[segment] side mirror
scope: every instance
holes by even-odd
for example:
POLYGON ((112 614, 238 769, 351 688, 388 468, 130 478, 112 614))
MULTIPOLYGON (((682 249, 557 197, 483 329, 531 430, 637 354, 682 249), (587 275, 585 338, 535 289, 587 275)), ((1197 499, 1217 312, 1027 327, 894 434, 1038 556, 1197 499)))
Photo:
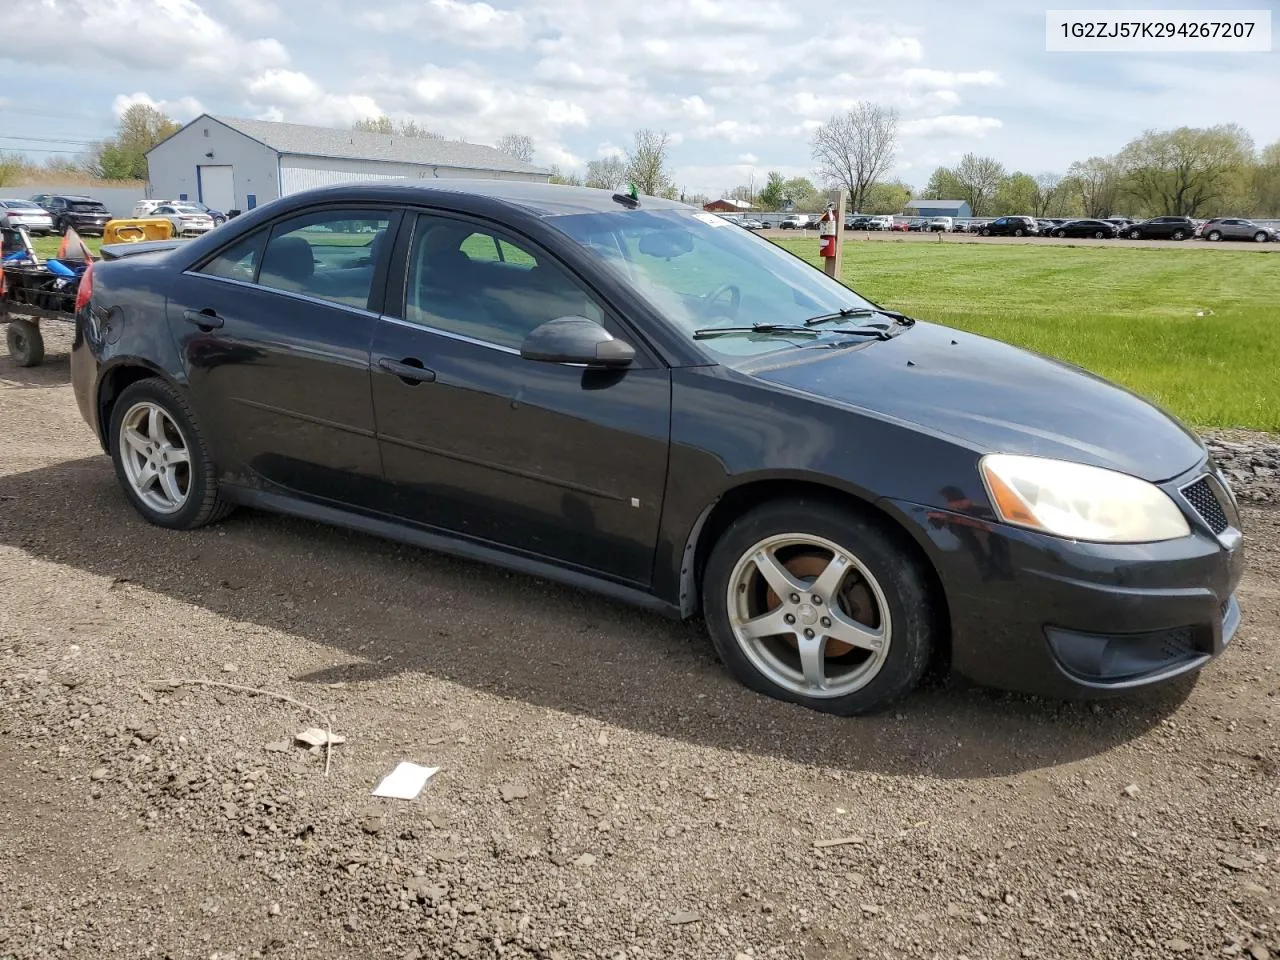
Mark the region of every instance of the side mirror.
POLYGON ((543 323, 528 334, 521 347, 521 356, 526 359, 546 362, 583 364, 594 367, 626 367, 635 359, 635 349, 625 342, 614 338, 599 323, 584 317, 568 316, 543 323))

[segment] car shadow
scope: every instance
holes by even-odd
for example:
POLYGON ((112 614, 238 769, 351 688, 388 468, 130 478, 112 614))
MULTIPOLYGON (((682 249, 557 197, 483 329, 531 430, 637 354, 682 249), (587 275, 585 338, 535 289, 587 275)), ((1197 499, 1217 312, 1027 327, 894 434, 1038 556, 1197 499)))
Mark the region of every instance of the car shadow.
MULTIPOLYGON (((41 364, 31 367, 23 367, 18 365, 6 351, 0 354, 0 379, 7 387, 26 388, 45 388, 67 385, 70 381, 70 354, 66 352, 47 352, 41 364)), ((0 325, 0 332, 4 332, 4 325, 0 325)))
POLYGON ((104 577, 121 579, 226 617, 288 632, 335 650, 335 664, 292 677, 296 682, 364 684, 403 674, 424 674, 506 697, 682 741, 847 770, 954 778, 997 777, 1054 766, 1102 753, 1143 733, 1174 712, 1194 688, 1194 678, 1102 704, 1064 703, 985 690, 954 681, 931 683, 895 708, 875 716, 845 719, 823 715, 752 693, 734 682, 720 665, 701 626, 676 622, 546 581, 308 522, 244 510, 215 527, 179 534, 148 525, 129 507, 117 486, 109 460, 100 455, 0 477, 0 543, 104 577))

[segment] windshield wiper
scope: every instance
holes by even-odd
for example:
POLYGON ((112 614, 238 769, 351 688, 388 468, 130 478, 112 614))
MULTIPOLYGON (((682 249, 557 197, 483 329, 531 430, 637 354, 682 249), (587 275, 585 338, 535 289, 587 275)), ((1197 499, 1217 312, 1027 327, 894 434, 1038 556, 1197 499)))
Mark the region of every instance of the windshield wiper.
POLYGON ((692 335, 695 340, 707 339, 723 336, 759 334, 800 335, 814 337, 831 334, 839 334, 870 337, 880 340, 890 340, 892 336, 887 329, 873 326, 849 328, 839 328, 820 331, 808 326, 781 324, 760 323, 750 326, 707 328, 695 330, 692 335))
POLYGON ((804 326, 812 326, 831 321, 854 317, 872 316, 876 311, 869 308, 841 308, 839 311, 815 316, 804 321, 804 326))

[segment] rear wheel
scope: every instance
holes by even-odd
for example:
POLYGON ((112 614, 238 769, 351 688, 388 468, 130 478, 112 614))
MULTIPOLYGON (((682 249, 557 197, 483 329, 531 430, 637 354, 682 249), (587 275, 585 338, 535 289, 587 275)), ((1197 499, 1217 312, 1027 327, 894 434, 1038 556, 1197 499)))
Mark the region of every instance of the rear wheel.
POLYGON ((190 408, 177 389, 165 381, 153 377, 133 384, 124 390, 113 406, 109 432, 110 450, 120 484, 138 512, 151 523, 171 529, 193 529, 222 518, 232 509, 220 498, 215 468, 209 458, 207 444, 190 408))
POLYGON ((1264 231, 1259 231, 1253 237, 1254 241, 1260 243, 1269 242, 1269 235, 1264 231))
POLYGON ((1142 239, 1142 234, 1140 230, 1131 230, 1128 235, 1130 239, 1134 240, 1138 240, 1142 239))
POLYGON ((1099 240, 1105 238, 1105 233, 1099 230, 1094 232, 1094 238, 1099 240))
POLYGON ((1172 232, 1172 239, 1176 241, 1181 241, 1186 238, 1186 234, 1183 230, 1179 229, 1172 232))
POLYGON ((25 319, 13 319, 7 323, 6 339, 9 352, 19 367, 33 367, 42 363, 45 355, 45 347, 42 335, 36 323, 25 319))
POLYGON ((920 564, 889 534, 857 513, 820 501, 787 500, 763 505, 744 515, 728 529, 714 547, 707 566, 703 590, 704 617, 719 656, 738 680, 758 692, 824 712, 848 716, 882 709, 912 690, 925 673, 937 629, 933 603, 920 564))
POLYGON ((981 230, 981 235, 987 237, 991 236, 991 231, 985 228, 981 230))
POLYGON ((1063 230, 1059 229, 1059 230, 1055 231, 1054 236, 1058 238, 1065 238, 1067 233, 1063 230))
POLYGON ((1020 237, 1024 236, 1024 230, 1020 228, 1016 229, 1015 230, 1014 234, 1016 237, 1020 237))

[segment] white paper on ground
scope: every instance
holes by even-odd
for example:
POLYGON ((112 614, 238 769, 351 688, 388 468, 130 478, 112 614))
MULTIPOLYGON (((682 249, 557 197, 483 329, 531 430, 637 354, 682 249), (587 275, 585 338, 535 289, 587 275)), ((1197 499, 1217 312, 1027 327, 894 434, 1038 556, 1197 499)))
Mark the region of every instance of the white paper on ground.
POLYGON ((373 796, 407 800, 412 800, 419 794, 428 779, 438 772, 439 767, 425 767, 409 762, 400 762, 395 769, 380 782, 373 792, 373 796))

